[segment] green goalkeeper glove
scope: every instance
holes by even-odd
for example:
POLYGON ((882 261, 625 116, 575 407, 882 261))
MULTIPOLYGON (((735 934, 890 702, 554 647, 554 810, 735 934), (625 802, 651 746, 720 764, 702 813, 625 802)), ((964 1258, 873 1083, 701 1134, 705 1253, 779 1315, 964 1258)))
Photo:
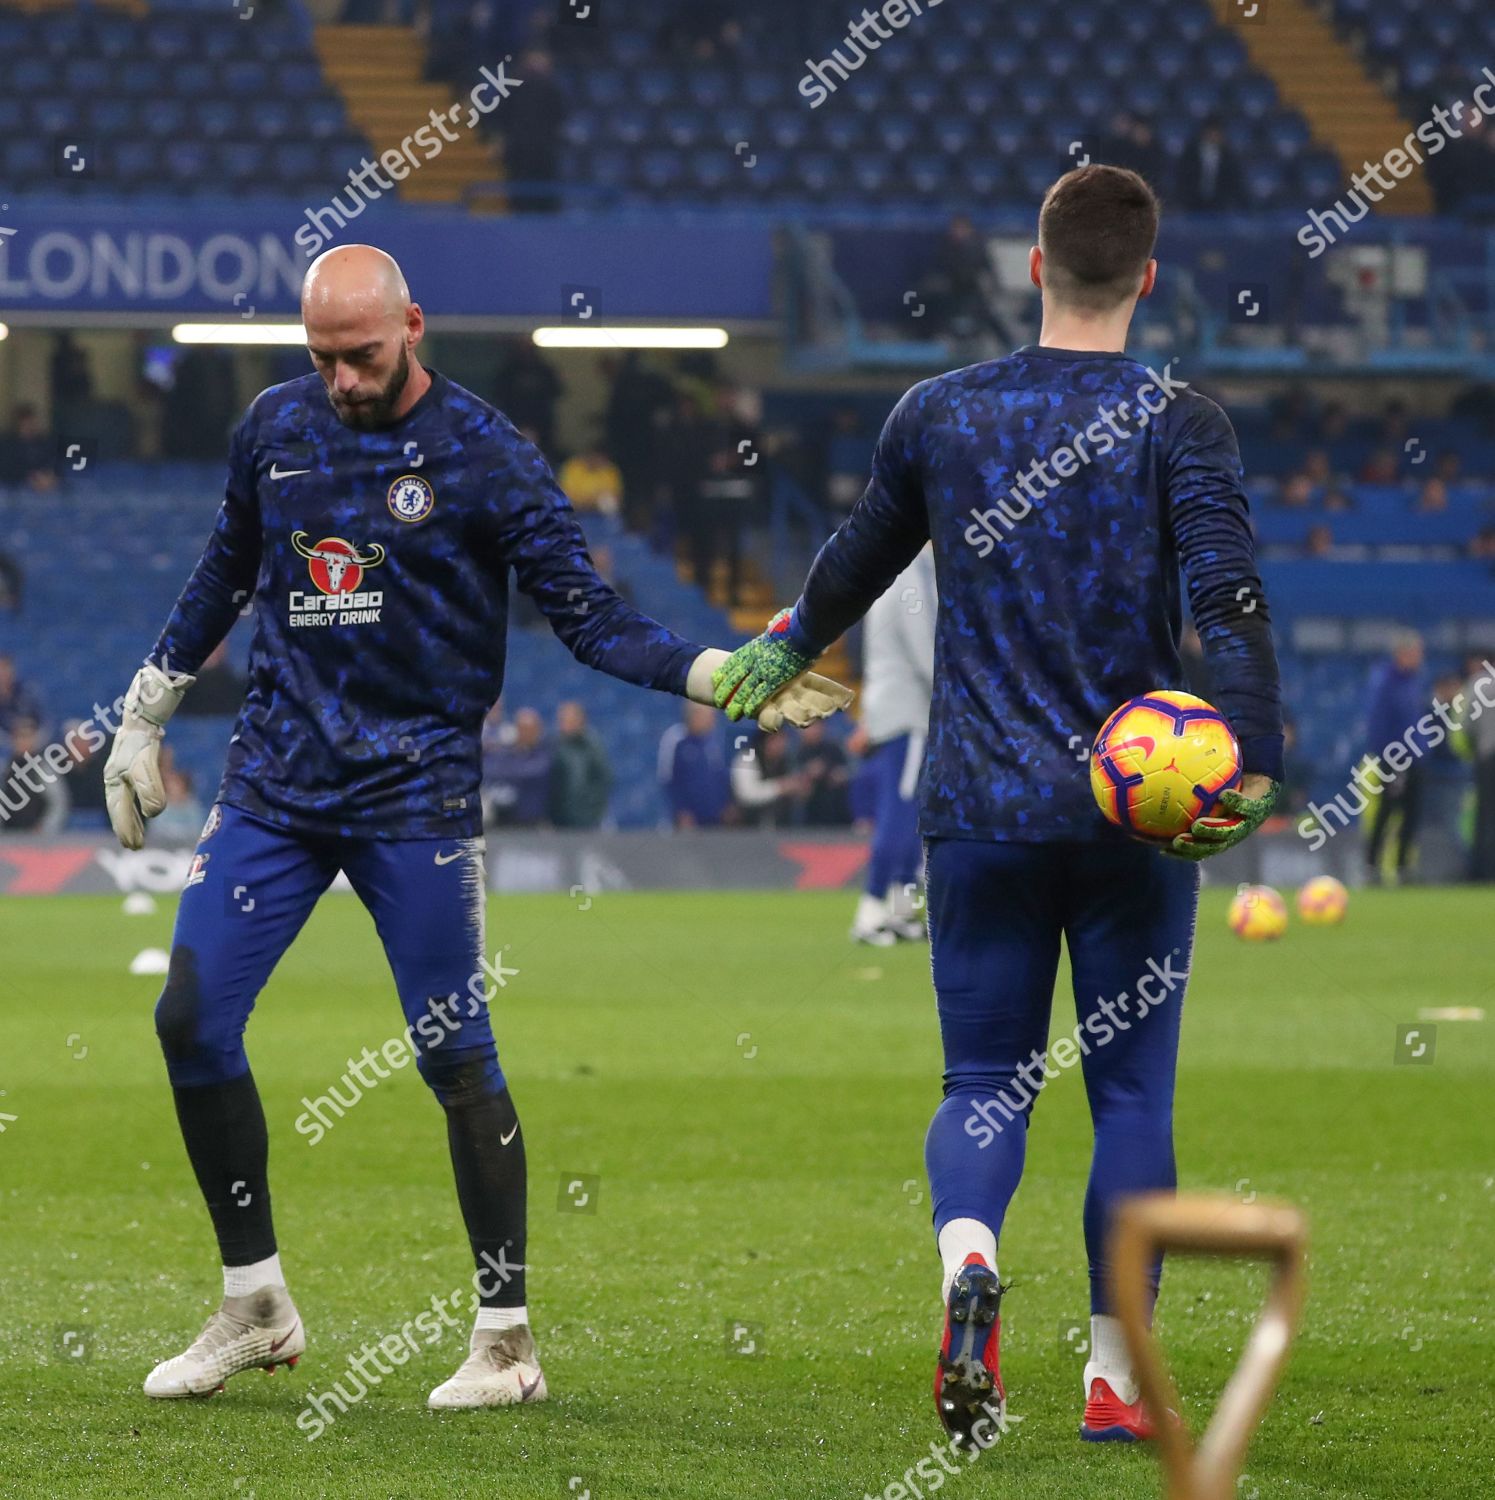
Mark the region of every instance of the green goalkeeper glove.
POLYGON ((785 608, 773 617, 764 633, 737 649, 711 676, 716 707, 725 710, 730 719, 755 718, 772 697, 786 687, 812 664, 814 657, 796 649, 786 638, 792 611, 785 608))
POLYGON ((1188 832, 1178 835, 1164 851, 1177 857, 1198 861, 1219 853, 1242 842, 1262 824, 1271 813, 1281 789, 1280 783, 1258 776, 1250 776, 1243 782, 1242 789, 1222 792, 1209 815, 1195 820, 1188 832), (1257 783, 1253 788, 1259 795, 1247 795, 1246 782, 1257 783))

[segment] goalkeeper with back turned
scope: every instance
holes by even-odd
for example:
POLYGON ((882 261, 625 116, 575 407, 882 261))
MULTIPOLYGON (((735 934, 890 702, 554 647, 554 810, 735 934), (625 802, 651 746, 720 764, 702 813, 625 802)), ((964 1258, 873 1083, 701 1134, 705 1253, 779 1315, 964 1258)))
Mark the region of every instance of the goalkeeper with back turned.
POLYGON ((876 447, 868 489, 816 558, 798 602, 714 672, 716 702, 733 715, 751 715, 860 618, 927 541, 933 541, 938 600, 933 697, 921 796, 933 976, 945 1055, 944 1094, 925 1139, 946 1314, 933 1382, 938 1414, 953 1438, 968 1445, 988 1403, 1006 1401, 999 1366, 998 1238, 1021 1175, 1033 1098, 1041 1085, 1061 936, 1068 947, 1094 1144, 1083 1218, 1091 1291, 1092 1330, 1081 1438, 1132 1441, 1153 1435, 1105 1285, 1107 1220, 1120 1197, 1176 1186, 1172 1110, 1181 1011, 1194 931, 1200 859, 1243 841, 1271 812, 1284 771, 1279 677, 1233 429, 1218 405, 1123 352, 1137 302, 1154 289, 1158 199, 1138 174, 1095 164, 1063 175, 1046 193, 1029 267, 1044 308, 1039 344, 916 384, 892 411, 876 447), (1184 591, 1210 665, 1216 702, 1240 740, 1243 782, 1163 849, 1133 841, 1103 818, 1090 791, 1084 751, 1117 704, 1150 690, 1184 686, 1178 649, 1184 591))

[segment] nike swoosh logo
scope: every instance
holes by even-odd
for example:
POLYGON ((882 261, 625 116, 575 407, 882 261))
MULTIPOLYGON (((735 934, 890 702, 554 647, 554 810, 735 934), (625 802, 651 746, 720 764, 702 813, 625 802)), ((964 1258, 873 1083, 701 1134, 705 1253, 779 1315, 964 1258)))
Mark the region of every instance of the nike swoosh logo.
POLYGON ((533 1394, 538 1387, 543 1376, 538 1373, 533 1382, 526 1384, 521 1374, 519 1381, 521 1396, 521 1403, 527 1401, 533 1394))
POLYGON ((501 1146, 507 1146, 517 1133, 519 1126, 517 1120, 515 1126, 507 1133, 501 1135, 501 1146))
POLYGON ((282 470, 273 464, 269 474, 270 479, 275 480, 303 475, 312 472, 308 469, 294 470, 282 470))
POLYGON ((434 861, 437 866, 442 866, 455 861, 463 857, 464 851, 459 851, 455 853, 444 855, 438 851, 434 857, 434 861))
POLYGON ((299 1328, 299 1320, 298 1323, 281 1339, 271 1345, 270 1353, 273 1354, 279 1351, 291 1338, 299 1328))

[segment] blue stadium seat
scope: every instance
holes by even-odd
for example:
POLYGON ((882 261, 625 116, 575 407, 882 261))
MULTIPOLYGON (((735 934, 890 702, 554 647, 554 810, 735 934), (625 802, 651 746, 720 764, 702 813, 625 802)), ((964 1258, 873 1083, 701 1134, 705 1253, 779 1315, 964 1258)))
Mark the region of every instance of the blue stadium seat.
POLYGON ((618 106, 627 94, 626 78, 621 70, 603 66, 582 70, 578 82, 582 98, 588 103, 600 109, 610 109, 618 106))
POLYGON ((309 137, 315 140, 326 141, 341 137, 346 131, 346 118, 343 106, 339 100, 329 96, 320 96, 307 101, 302 112, 302 125, 309 137))
POLYGON ((632 93, 637 100, 652 109, 658 109, 677 97, 677 82, 672 69, 659 65, 650 65, 639 69, 632 78, 632 93))
POLYGON ((687 69, 686 81, 688 93, 693 103, 704 109, 718 109, 726 102, 730 93, 728 76, 722 69, 713 67, 687 69))
POLYGON ((173 139, 162 144, 162 161, 167 179, 181 185, 190 185, 207 176, 211 168, 213 148, 207 142, 197 139, 173 139))
POLYGON ((942 118, 935 123, 933 133, 935 143, 946 156, 962 157, 969 149, 975 133, 973 124, 957 115, 942 118))
POLYGON ((281 82, 264 63, 249 59, 237 58, 223 62, 221 76, 228 95, 256 101, 255 115, 263 107, 272 91, 272 84, 278 93, 281 82))
POLYGON ((639 174, 644 185, 653 193, 666 193, 680 185, 685 179, 683 156, 679 151, 669 148, 653 148, 643 152, 639 159, 639 174))
POLYGON ((279 142, 270 149, 268 170, 273 180, 286 184, 297 184, 314 180, 320 175, 323 159, 322 150, 316 143, 294 140, 279 142))
POLYGON ((172 91, 179 97, 188 98, 222 97, 216 68, 212 63, 198 59, 188 59, 172 66, 172 91))
POLYGON ((860 148, 868 140, 869 132, 864 119, 860 115, 842 112, 828 113, 820 126, 820 143, 837 153, 850 152, 860 148))
POLYGON ((1043 69, 1051 79, 1062 80, 1071 76, 1077 69, 1084 49, 1077 41, 1062 34, 1050 39, 1040 53, 1043 69))
POLYGON ((781 149, 792 151, 804 143, 810 132, 811 116, 803 109, 785 108, 771 112, 764 120, 765 132, 768 140, 781 149))
POLYGON ((139 116, 135 102, 127 98, 105 96, 91 99, 87 102, 83 118, 84 128, 93 134, 111 139, 135 130, 139 116))
POLYGON ((50 144, 33 138, 22 137, 5 140, 0 148, 5 179, 14 184, 25 184, 51 178, 53 174, 53 160, 50 144))
POLYGON ((815 151, 807 151, 799 155, 795 162, 796 180, 803 190, 815 197, 825 194, 837 182, 840 175, 834 158, 827 153, 815 151))
POLYGON ((896 154, 905 151, 918 135, 917 122, 910 116, 890 114, 882 117, 876 123, 876 134, 884 149, 896 154))
POLYGON ((114 86, 119 91, 138 98, 157 98, 174 91, 168 83, 168 74, 161 64, 153 59, 135 57, 127 60, 122 64, 114 78, 114 86))
POLYGON ((220 173, 236 186, 241 187, 260 180, 263 175, 263 148, 257 143, 241 139, 221 141, 214 149, 215 171, 220 173))
POLYGON ((294 132, 296 125, 295 111, 287 100, 276 98, 267 98, 259 101, 245 122, 251 127, 253 135, 262 141, 270 142, 282 139, 294 132))
POLYGON ((35 101, 31 111, 31 127, 48 137, 63 137, 80 134, 81 126, 81 112, 73 97, 52 96, 35 101))
POLYGON ((169 96, 164 98, 151 101, 140 110, 140 117, 143 133, 157 139, 170 139, 178 137, 188 130, 189 110, 185 101, 169 96))
POLYGON ((34 96, 57 90, 59 76, 57 67, 48 59, 38 56, 21 56, 13 61, 10 67, 10 88, 17 96, 34 96))
POLYGON ((133 18, 95 12, 90 26, 89 45, 94 52, 108 60, 117 60, 131 53, 138 44, 141 29, 133 18))
POLYGON ((160 175, 160 156, 156 143, 146 138, 124 138, 112 144, 110 155, 111 171, 113 178, 127 188, 156 182, 160 175))
POLYGON ((298 100, 321 91, 323 84, 323 75, 320 67, 316 62, 308 60, 284 61, 270 71, 270 77, 274 79, 277 91, 289 99, 298 100))
POLYGON ((698 192, 710 195, 719 194, 727 185, 731 176, 730 158, 725 151, 719 148, 709 148, 692 151, 690 159, 690 180, 698 192))
POLYGON ((83 12, 77 9, 57 11, 39 19, 39 26, 32 39, 32 45, 46 56, 60 60, 77 56, 86 50, 87 23, 83 12))
POLYGON ((680 148, 690 148, 697 144, 703 136, 705 122, 699 109, 693 106, 677 106, 663 112, 659 119, 663 134, 670 145, 680 148))
POLYGON ((188 24, 176 17, 152 14, 150 25, 144 29, 143 43, 146 50, 154 57, 162 61, 172 62, 188 58, 193 51, 193 30, 188 24))

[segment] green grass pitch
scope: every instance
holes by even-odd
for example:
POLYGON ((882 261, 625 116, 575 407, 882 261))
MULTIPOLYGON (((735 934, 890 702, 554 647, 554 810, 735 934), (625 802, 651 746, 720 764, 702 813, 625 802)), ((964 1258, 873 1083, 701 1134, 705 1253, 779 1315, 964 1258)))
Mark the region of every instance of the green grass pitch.
MULTIPOLYGON (((316 1146, 293 1129, 301 1098, 340 1080, 350 1056, 399 1034, 400 1015, 368 917, 350 896, 326 899, 263 995, 248 1041, 269 1116, 280 1249, 311 1340, 297 1372, 244 1373, 212 1401, 151 1403, 139 1391, 146 1370, 191 1338, 220 1294, 216 1256, 179 1139, 150 1018, 159 981, 126 973, 139 948, 168 945, 173 901, 151 917, 125 917, 116 898, 11 899, 0 913, 0 1495, 486 1497, 519 1500, 875 1496, 925 1456, 938 1433, 929 1392, 939 1282, 922 1171, 922 1137, 938 1092, 938 1044, 925 950, 852 949, 847 896, 819 894, 509 896, 491 901, 489 939, 513 974, 494 1007, 501 1052, 525 1123, 531 1170, 530 1304, 553 1395, 549 1405, 517 1411, 429 1414, 424 1396, 456 1366, 463 1337, 453 1330, 395 1371, 313 1443, 295 1425, 309 1389, 327 1390, 362 1344, 392 1332, 470 1276, 437 1109, 411 1068, 378 1085, 316 1146), (562 1183, 596 1176, 582 1213, 562 1183)), ((1308 1209, 1313 1238, 1307 1323, 1239 1485, 1241 1500, 1495 1495, 1491 1453, 1492 1021, 1441 1022, 1432 1065, 1394 1064, 1396 1028, 1431 1006, 1495 1007, 1489 892, 1416 890, 1357 894, 1343 929, 1293 928, 1279 944, 1248 948, 1224 928, 1224 892, 1206 892, 1184 1030, 1177 1136, 1183 1186, 1287 1198, 1308 1209)), ((1066 1073, 1040 1099, 1023 1184, 1004 1241, 1004 1370, 1017 1423, 993 1452, 946 1481, 942 1495, 1120 1500, 1159 1493, 1151 1454, 1078 1442, 1081 1358, 1063 1334, 1088 1315, 1080 1219, 1089 1136, 1080 1077, 1066 1073)), ((1159 1327, 1196 1427, 1236 1359, 1265 1285, 1262 1268, 1175 1260, 1166 1278, 1159 1327)), ((1063 976, 1055 1025, 1072 1018, 1063 976)))

